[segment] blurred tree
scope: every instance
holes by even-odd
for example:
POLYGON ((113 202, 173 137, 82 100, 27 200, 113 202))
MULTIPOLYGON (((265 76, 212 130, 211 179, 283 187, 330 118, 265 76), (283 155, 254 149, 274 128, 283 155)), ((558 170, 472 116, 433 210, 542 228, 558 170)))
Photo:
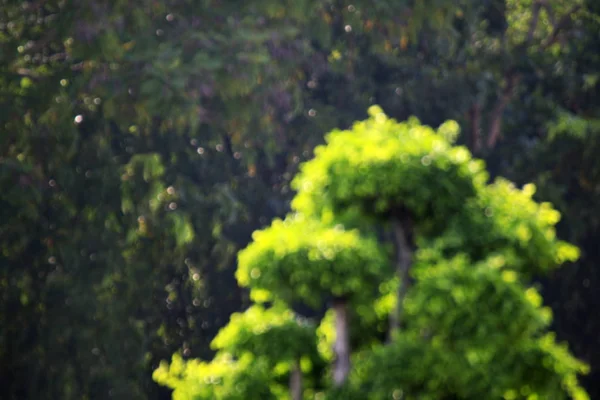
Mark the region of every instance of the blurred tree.
POLYGON ((299 193, 292 203, 296 212, 253 234, 253 242, 239 254, 238 283, 250 287, 254 301, 294 304, 297 300, 317 309, 327 301, 335 318, 324 318, 317 333, 295 322, 292 313, 279 306, 266 312, 256 305, 241 315, 235 315, 213 342, 221 350, 213 362, 183 361, 175 355, 171 365, 164 363, 154 373, 155 380, 174 389, 174 399, 309 398, 317 393, 326 398, 354 399, 402 397, 410 399, 446 399, 589 398, 576 379, 587 369, 548 333, 552 312, 543 306, 540 294, 526 283, 531 274, 545 272, 579 256, 576 247, 556 239, 554 227, 560 216, 548 203, 536 204, 531 198, 535 189, 531 184, 520 190, 502 179, 490 185, 481 161, 474 160, 464 147, 454 146, 458 125, 449 121, 436 132, 414 120, 400 124, 386 117, 378 106, 369 108, 370 119, 355 124, 350 131, 334 131, 326 137, 327 144, 316 149, 314 159, 304 164, 294 184, 299 193), (350 347, 349 313, 361 309, 385 309, 380 318, 391 312, 391 330, 388 343, 374 342, 357 350, 350 347), (396 278, 384 259, 389 255, 375 240, 343 226, 355 218, 393 226, 398 258, 396 278), (315 347, 321 351, 321 358, 331 362, 330 373, 314 386, 298 390, 298 366, 303 355, 311 366, 315 347), (281 373, 290 377, 290 395, 286 395, 278 384, 281 373), (382 307, 376 307, 381 300, 391 299, 382 307), (397 322, 403 313, 402 328, 397 322), (397 293, 388 288, 399 286, 397 293))
POLYGON ((315 59, 326 60, 309 73, 305 101, 314 111, 314 121, 326 130, 336 126, 348 126, 370 104, 377 102, 392 116, 403 120, 414 114, 427 124, 437 125, 449 118, 458 120, 467 133, 458 139, 486 160, 492 175, 504 175, 518 183, 535 182, 539 188, 538 199, 550 199, 565 216, 557 228, 561 234, 582 247, 582 257, 577 263, 543 278, 545 296, 556 315, 554 326, 560 338, 569 340, 577 356, 591 363, 593 372, 583 381, 595 398, 600 392, 597 364, 600 356, 596 332, 598 323, 594 310, 598 300, 593 289, 597 280, 595 189, 594 122, 597 118, 598 62, 597 51, 600 8, 596 1, 538 1, 524 2, 496 0, 480 2, 419 2, 427 5, 427 17, 419 19, 411 2, 378 2, 378 7, 364 6, 359 1, 337 3, 334 8, 323 7, 323 22, 331 26, 330 31, 313 28, 310 32, 324 32, 314 40, 315 59))

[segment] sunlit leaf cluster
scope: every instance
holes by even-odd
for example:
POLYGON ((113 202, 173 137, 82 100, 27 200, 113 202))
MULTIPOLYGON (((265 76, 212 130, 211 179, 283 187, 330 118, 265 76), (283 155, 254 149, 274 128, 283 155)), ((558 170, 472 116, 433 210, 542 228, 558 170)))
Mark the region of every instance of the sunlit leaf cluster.
POLYGON ((279 399, 283 388, 272 383, 270 370, 264 360, 257 360, 248 354, 238 359, 234 359, 226 354, 218 357, 209 363, 196 360, 185 361, 175 353, 170 364, 163 362, 153 374, 153 378, 159 383, 174 389, 173 400, 233 400, 254 399, 258 400, 267 399, 279 399))
POLYGON ((414 119, 401 123, 387 117, 380 108, 375 106, 369 109, 370 116, 368 120, 356 123, 351 130, 331 132, 326 139, 328 144, 316 148, 314 159, 302 165, 301 171, 293 182, 294 188, 299 192, 292 204, 296 210, 309 214, 318 215, 329 208, 335 213, 354 207, 359 207, 363 215, 378 216, 385 219, 396 216, 404 210, 412 214, 418 226, 427 229, 441 225, 452 215, 461 209, 465 199, 472 197, 488 178, 482 162, 472 158, 468 150, 461 146, 452 146, 459 129, 455 122, 448 122, 441 126, 437 132, 414 119))
MULTIPOLYGON (((489 185, 482 161, 473 159, 465 148, 453 145, 458 128, 454 122, 444 123, 437 132, 412 120, 403 124, 387 118, 378 107, 370 108, 370 119, 355 124, 350 131, 334 131, 312 160, 304 164, 294 184, 298 193, 292 204, 296 210, 284 220, 276 219, 270 226, 253 234, 253 242, 239 253, 237 281, 251 290, 253 300, 260 303, 275 302, 273 309, 255 305, 242 314, 236 314, 212 343, 215 348, 235 355, 288 363, 272 370, 271 383, 291 372, 290 363, 311 355, 318 362, 333 362, 337 356, 333 347, 340 328, 333 309, 325 313, 317 329, 301 327, 293 313, 280 306, 281 299, 289 305, 301 303, 317 308, 342 299, 350 306, 350 343, 353 350, 353 369, 345 385, 333 385, 328 378, 304 389, 305 396, 314 392, 331 399, 463 399, 480 398, 503 399, 588 399, 576 377, 587 371, 587 366, 576 359, 548 331, 553 315, 529 280, 532 274, 545 271, 578 257, 578 249, 556 238, 554 227, 561 215, 548 203, 535 203, 533 184, 520 189, 502 178, 489 185), (415 234, 416 258, 410 274, 414 281, 401 305, 404 315, 402 330, 386 336, 387 320, 397 302, 398 279, 393 277, 389 253, 372 234, 373 229, 345 230, 340 220, 360 219, 354 226, 387 222, 397 216, 398 209, 415 221, 415 234)), ((330 375, 332 366, 322 369, 330 375)), ((201 379, 199 371, 193 379, 201 379)))
MULTIPOLYGON (((211 345, 216 350, 223 351, 238 357, 246 353, 253 354, 266 359, 274 366, 280 363, 291 363, 306 356, 314 358, 316 351, 314 347, 315 341, 315 326, 307 320, 302 320, 290 310, 281 305, 268 308, 264 308, 260 305, 253 305, 242 313, 233 313, 229 322, 216 336, 211 345)), ((306 362, 311 362, 308 357, 306 362)))
POLYGON ((404 334, 388 346, 378 348, 372 352, 357 354, 354 362, 356 366, 349 385, 341 389, 330 391, 328 399, 374 399, 391 398, 420 399, 467 399, 476 398, 507 399, 589 399, 587 395, 578 385, 576 375, 588 369, 570 355, 563 346, 557 344, 553 335, 548 334, 536 340, 529 340, 504 348, 504 352, 487 363, 481 360, 482 352, 476 348, 461 348, 457 351, 450 345, 442 341, 428 341, 415 334, 404 334))
POLYGON ((358 231, 346 231, 339 227, 329 227, 298 213, 283 221, 276 219, 269 228, 254 233, 253 242, 239 254, 239 264, 236 275, 240 284, 255 289, 272 292, 278 299, 283 299, 289 302, 300 301, 315 307, 320 307, 325 299, 333 297, 348 298, 364 296, 376 290, 382 279, 390 275, 390 269, 387 265, 385 254, 374 239, 361 237, 358 231))
POLYGON ((578 260, 579 250, 574 246, 556 238, 555 226, 560 218, 560 213, 554 209, 549 202, 538 203, 532 199, 535 189, 535 185, 529 184, 520 189, 507 180, 497 178, 495 182, 480 189, 478 196, 467 200, 460 214, 448 220, 446 231, 426 244, 424 240, 418 255, 426 264, 437 257, 444 258, 460 252, 468 255, 471 261, 479 261, 494 254, 493 262, 500 267, 510 267, 530 278, 533 274, 546 272, 566 262, 578 260))

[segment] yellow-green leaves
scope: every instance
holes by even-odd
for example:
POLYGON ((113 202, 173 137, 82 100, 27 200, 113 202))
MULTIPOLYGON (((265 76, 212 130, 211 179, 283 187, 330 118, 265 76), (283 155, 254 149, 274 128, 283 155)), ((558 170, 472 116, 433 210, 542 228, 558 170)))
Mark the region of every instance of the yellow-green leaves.
POLYGON ((447 121, 441 125, 438 129, 438 133, 446 140, 450 143, 454 143, 457 139, 460 132, 460 127, 456 121, 447 121))
POLYGON ((293 182, 293 187, 299 192, 291 205, 294 209, 307 214, 320 216, 329 209, 339 214, 357 206, 364 216, 386 218, 400 208, 407 208, 419 226, 425 228, 438 225, 462 207, 464 199, 475 195, 477 188, 486 182, 487 178, 482 161, 473 160, 467 148, 452 145, 458 133, 458 125, 453 121, 445 122, 437 132, 429 127, 421 125, 415 117, 401 123, 387 117, 378 106, 372 106, 369 110, 370 119, 355 123, 351 130, 344 131, 334 130, 326 137, 327 145, 318 147, 314 159, 302 165, 300 172, 293 182))
MULTIPOLYGON (((340 388, 323 388, 328 399, 371 399, 394 398, 421 399, 503 399, 586 398, 576 379, 587 368, 575 359, 546 332, 553 316, 536 289, 526 284, 528 278, 578 256, 577 248, 556 239, 555 227, 561 216, 550 204, 534 202, 535 185, 525 185, 521 190, 502 178, 489 185, 483 161, 473 159, 467 148, 454 145, 459 129, 454 121, 446 122, 436 131, 419 123, 414 117, 401 124, 387 117, 378 106, 372 106, 367 120, 355 123, 350 131, 333 130, 327 137, 327 144, 315 149, 315 158, 303 165, 293 184, 298 193, 292 205, 296 212, 253 234, 251 243, 239 253, 236 276, 241 286, 250 288, 253 301, 274 306, 254 305, 243 313, 233 314, 228 325, 220 331, 211 346, 220 353, 211 364, 188 364, 194 368, 196 398, 229 398, 232 382, 239 382, 247 390, 261 390, 266 399, 278 392, 274 382, 288 377, 292 366, 299 361, 304 372, 325 361, 333 361, 336 324, 333 311, 327 312, 318 327, 302 322, 285 305, 300 303, 318 308, 333 297, 347 300, 353 368, 348 384, 340 388), (400 211, 409 215, 415 225, 402 227, 415 236, 415 257, 409 273, 414 281, 402 303, 403 325, 386 346, 382 343, 389 327, 389 313, 395 308, 399 281, 389 264, 389 251, 368 233, 400 211), (255 370, 247 364, 250 360, 260 366, 255 370)), ((169 373, 163 365, 154 378, 175 388, 187 379, 179 360, 174 360, 169 373)), ((305 397, 315 389, 304 390, 305 397)))
POLYGON ((431 262, 459 253, 465 254, 473 261, 479 261, 493 256, 498 268, 510 268, 516 270, 526 279, 537 273, 545 273, 565 262, 574 261, 579 257, 579 251, 574 245, 556 239, 555 226, 560 218, 559 212, 554 209, 550 203, 538 203, 532 199, 536 186, 529 184, 520 189, 507 180, 499 178, 494 183, 479 187, 476 197, 465 199, 462 210, 448 219, 444 230, 431 237, 421 236, 417 254, 418 264, 427 266, 431 262))
POLYGON ((175 354, 170 365, 163 361, 160 366, 153 374, 153 379, 160 384, 173 388, 173 400, 238 400, 247 399, 251 400, 278 399, 285 389, 272 380, 270 369, 264 360, 256 359, 248 354, 236 359, 227 354, 219 354, 212 362, 205 362, 198 360, 183 361, 180 355, 175 354))
POLYGON ((304 356, 308 356, 313 359, 316 355, 315 338, 315 325, 301 319, 290 310, 280 304, 266 309, 259 305, 254 305, 242 313, 234 313, 231 317, 229 324, 220 331, 211 344, 213 349, 230 353, 237 356, 247 353, 263 357, 272 365, 282 362, 290 363, 304 356))
POLYGON ((526 288, 519 282, 517 272, 507 269, 500 271, 486 262, 473 265, 461 257, 432 266, 426 271, 418 271, 417 282, 406 301, 407 324, 416 331, 427 330, 430 336, 450 341, 456 346, 460 344, 473 347, 479 345, 492 351, 492 345, 497 347, 496 351, 503 351, 509 344, 538 333, 549 325, 550 315, 543 311, 538 293, 532 288, 526 288))
MULTIPOLYGON (((333 399, 391 398, 400 389, 405 399, 427 399, 456 398, 463 399, 487 398, 542 399, 584 399, 588 398, 577 382, 577 375, 587 371, 587 367, 572 356, 564 345, 556 343, 554 336, 546 333, 552 315, 542 304, 541 295, 533 288, 528 288, 517 280, 515 271, 498 271, 494 260, 473 265, 463 256, 418 271, 415 284, 405 302, 406 317, 403 329, 388 346, 378 346, 355 356, 356 366, 353 371, 348 389, 342 393, 334 392, 333 399)), ((331 321, 325 321, 319 330, 323 343, 327 342, 331 321)))
POLYGON ((271 226, 253 234, 254 241, 245 249, 239 253, 239 264, 236 276, 240 285, 249 287, 253 290, 259 290, 271 292, 278 298, 288 301, 300 300, 318 308, 325 296, 346 297, 360 296, 379 285, 380 280, 391 273, 384 252, 374 239, 361 237, 358 231, 346 231, 341 226, 330 227, 296 213, 285 220, 275 220, 271 226))

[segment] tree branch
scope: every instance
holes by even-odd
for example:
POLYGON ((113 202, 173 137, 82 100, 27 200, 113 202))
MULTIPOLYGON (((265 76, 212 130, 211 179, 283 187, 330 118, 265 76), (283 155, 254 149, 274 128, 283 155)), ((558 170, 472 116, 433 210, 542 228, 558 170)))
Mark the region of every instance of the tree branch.
POLYGON ((531 44, 539 19, 540 12, 542 7, 542 3, 541 1, 537 1, 533 3, 532 12, 532 17, 531 17, 529 29, 527 34, 526 43, 527 45, 531 44))
POLYGON ((477 101, 469 110, 469 116, 471 128, 471 142, 472 152, 476 153, 480 152, 482 148, 481 135, 481 106, 477 101))
POLYGON ((40 75, 35 71, 25 68, 17 68, 14 72, 18 75, 24 77, 30 78, 34 80, 39 79, 40 75))
POLYGON ((487 138, 486 147, 489 149, 494 148, 501 136, 501 129, 503 114, 506 107, 509 103, 514 93, 514 90, 517 85, 520 78, 515 72, 509 72, 506 76, 506 84, 502 92, 502 94, 496 103, 492 111, 490 121, 489 130, 487 138))
MULTIPOLYGON (((566 28, 567 28, 571 20, 572 15, 578 11, 583 5, 579 4, 574 6, 566 13, 560 19, 554 26, 552 32, 546 41, 541 45, 541 49, 544 50, 555 43, 556 43, 561 32, 566 28)), ((549 16, 551 12, 550 10, 549 16)))
MULTIPOLYGON (((548 1, 546 0, 538 0, 533 3, 532 15, 526 39, 524 43, 526 46, 531 44, 539 20, 539 16, 542 8, 546 9, 549 20, 553 22, 553 30, 550 35, 540 46, 541 51, 546 49, 557 41, 560 35, 569 25, 572 19, 572 15, 581 9, 582 5, 578 4, 574 6, 568 11, 555 23, 554 13, 548 1)), ((506 73, 505 78, 506 83, 501 95, 492 110, 490 117, 489 131, 487 136, 486 147, 491 150, 496 145, 501 136, 502 120, 503 114, 513 95, 520 78, 520 77, 515 71, 506 73)))
POLYGON ((547 3, 549 2, 544 2, 544 4, 543 5, 546 11, 549 21, 553 27, 554 26, 556 25, 556 21, 553 9, 552 8, 551 4, 547 3))

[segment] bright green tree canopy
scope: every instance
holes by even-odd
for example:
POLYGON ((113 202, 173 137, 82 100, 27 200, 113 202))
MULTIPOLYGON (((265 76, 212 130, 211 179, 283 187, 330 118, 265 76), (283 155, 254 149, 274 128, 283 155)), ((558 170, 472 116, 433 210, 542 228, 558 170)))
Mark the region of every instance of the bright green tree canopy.
POLYGON ((265 358, 274 365, 280 362, 294 362, 305 356, 312 358, 316 357, 315 334, 315 326, 307 320, 302 320, 290 310, 280 305, 265 309, 260 305, 253 305, 242 313, 234 313, 226 326, 222 328, 211 344, 214 349, 227 352, 235 356, 239 356, 248 353, 258 355, 265 358))
POLYGON ((448 121, 436 131, 419 123, 414 117, 404 124, 388 118, 378 106, 369 108, 370 119, 354 124, 351 130, 341 131, 335 130, 326 137, 327 144, 316 148, 314 159, 303 164, 292 185, 299 192, 291 205, 297 210, 309 214, 320 214, 329 209, 335 213, 358 207, 365 216, 380 216, 384 218, 397 216, 404 210, 412 215, 418 226, 425 228, 440 225, 461 208, 465 199, 474 196, 487 179, 483 162, 473 159, 466 148, 452 145, 459 131, 456 122, 448 121))
MULTIPOLYGON (((239 253, 238 282, 252 290, 254 301, 299 302, 319 308, 330 297, 346 300, 341 306, 353 308, 348 314, 358 320, 348 326, 356 331, 347 335, 354 347, 352 373, 344 385, 325 378, 319 387, 306 388, 305 394, 321 391, 328 399, 372 399, 395 398, 418 399, 588 399, 576 377, 588 370, 548 333, 552 315, 536 289, 526 283, 533 274, 546 271, 578 256, 577 248, 556 238, 554 227, 561 215, 548 204, 533 201, 533 185, 518 189, 502 178, 489 185, 482 161, 473 160, 467 150, 452 143, 458 127, 449 121, 436 132, 413 120, 402 124, 389 119, 375 106, 368 121, 356 123, 351 131, 333 132, 313 160, 306 163, 295 181, 299 192, 293 202, 297 212, 253 234, 253 242, 239 253), (374 225, 396 215, 399 208, 411 216, 415 224, 401 226, 406 231, 415 230, 416 241, 396 250, 416 252, 414 263, 408 266, 414 282, 404 298, 393 292, 402 277, 393 277, 387 250, 372 236, 366 236, 359 229, 345 230, 341 224, 332 225, 349 215, 374 225), (381 329, 398 300, 404 313, 402 329, 392 333, 389 343, 383 344, 381 329)), ((325 315, 316 331, 300 329, 290 311, 257 307, 235 316, 212 343, 223 352, 275 362, 301 357, 317 350, 324 361, 340 360, 339 348, 351 346, 336 340, 349 323, 336 307, 325 315), (303 351, 289 340, 308 340, 311 335, 314 341, 303 351)), ((273 377, 263 382, 264 388, 272 388, 278 375, 275 367, 273 377)), ((222 385, 231 385, 237 370, 232 368, 222 385)))
POLYGON ((170 365, 163 361, 153 374, 153 379, 159 383, 174 389, 173 400, 272 400, 280 399, 286 389, 272 382, 272 372, 265 359, 255 359, 251 354, 246 354, 237 360, 226 354, 218 356, 209 363, 196 360, 184 361, 179 355, 175 354, 170 365))
POLYGON ((500 178, 493 183, 479 189, 477 196, 466 200, 461 213, 448 219, 445 231, 427 243, 421 242, 418 257, 426 266, 435 259, 443 259, 459 252, 467 253, 472 261, 478 261, 496 254, 495 263, 515 269, 528 278, 537 273, 546 273, 566 262, 575 261, 579 256, 579 250, 574 246, 556 238, 555 227, 560 218, 559 212, 554 209, 550 203, 538 203, 532 199, 536 186, 529 184, 520 189, 516 188, 513 183, 500 178))
POLYGON ((377 289, 382 279, 391 274, 385 255, 375 239, 361 237, 357 230, 345 231, 341 226, 329 227, 297 213, 284 220, 275 220, 271 226, 253 234, 254 241, 239 254, 239 265, 236 274, 239 283, 252 289, 270 292, 277 298, 290 302, 301 301, 314 307, 319 307, 327 297, 336 297, 353 298, 367 295, 377 289))

